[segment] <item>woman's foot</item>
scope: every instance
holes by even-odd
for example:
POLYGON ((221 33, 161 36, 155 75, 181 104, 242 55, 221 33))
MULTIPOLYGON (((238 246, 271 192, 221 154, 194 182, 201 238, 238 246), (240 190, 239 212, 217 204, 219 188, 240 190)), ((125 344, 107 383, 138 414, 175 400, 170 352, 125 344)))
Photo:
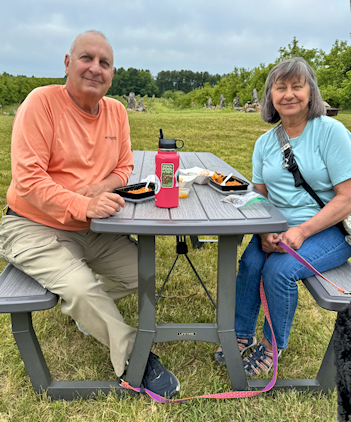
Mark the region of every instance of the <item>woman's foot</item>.
MULTIPOLYGON (((267 345, 263 343, 260 343, 254 352, 247 357, 243 361, 244 369, 247 376, 257 376, 263 372, 267 374, 273 365, 273 351, 267 351, 267 345)), ((281 354, 282 350, 278 350, 278 359, 281 354)))
MULTIPOLYGON (((250 339, 237 338, 238 346, 241 354, 242 356, 244 352, 250 348, 254 347, 257 343, 257 341, 255 337, 248 338, 250 339)), ((214 355, 214 359, 216 363, 222 365, 226 365, 223 351, 221 347, 220 346, 214 355)))

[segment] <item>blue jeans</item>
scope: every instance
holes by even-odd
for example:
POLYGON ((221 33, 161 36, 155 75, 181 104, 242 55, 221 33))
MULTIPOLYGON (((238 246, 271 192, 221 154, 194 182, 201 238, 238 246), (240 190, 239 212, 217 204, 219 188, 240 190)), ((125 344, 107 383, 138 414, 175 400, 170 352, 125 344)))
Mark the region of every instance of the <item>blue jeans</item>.
MULTIPOLYGON (((239 271, 237 276, 236 295, 235 330, 238 338, 248 338, 255 335, 257 319, 261 303, 259 291, 260 280, 262 276, 270 314, 278 349, 286 349, 298 298, 298 290, 296 281, 314 274, 287 253, 272 253, 266 261, 266 253, 261 250, 258 238, 255 234, 243 254, 239 264, 239 271)), ((344 236, 339 229, 334 226, 312 236, 304 241, 298 253, 320 272, 334 268, 343 264, 351 255, 351 246, 344 240, 344 236)), ((263 334, 272 345, 271 331, 267 320, 264 321, 263 334)))

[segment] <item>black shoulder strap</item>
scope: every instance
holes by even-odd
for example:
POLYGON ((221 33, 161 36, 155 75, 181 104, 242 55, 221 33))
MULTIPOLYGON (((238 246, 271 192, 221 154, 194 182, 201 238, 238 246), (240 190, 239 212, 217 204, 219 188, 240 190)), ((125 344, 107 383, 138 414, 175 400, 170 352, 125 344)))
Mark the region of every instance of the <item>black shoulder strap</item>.
POLYGON ((276 128, 276 132, 277 136, 284 159, 283 160, 282 166, 292 173, 294 178, 295 183, 295 187, 302 186, 316 201, 322 209, 325 205, 324 203, 304 179, 299 169, 293 154, 293 152, 282 124, 281 122, 276 128))

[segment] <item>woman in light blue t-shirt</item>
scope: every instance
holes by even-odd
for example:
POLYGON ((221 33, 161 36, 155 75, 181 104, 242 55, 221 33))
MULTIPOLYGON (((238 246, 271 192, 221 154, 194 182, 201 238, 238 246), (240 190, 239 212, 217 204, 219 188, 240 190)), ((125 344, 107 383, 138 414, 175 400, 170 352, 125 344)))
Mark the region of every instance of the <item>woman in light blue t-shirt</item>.
MULTIPOLYGON (((286 348, 298 299, 297 281, 312 275, 310 271, 283 250, 277 243, 281 240, 295 250, 320 272, 334 268, 344 263, 351 255, 351 247, 345 240, 345 236, 335 225, 351 214, 351 134, 341 123, 325 115, 325 107, 320 94, 314 72, 303 58, 293 58, 281 62, 273 68, 267 78, 261 115, 264 121, 274 124, 281 121, 302 176, 326 205, 322 209, 301 185, 296 189, 293 174, 282 166, 283 158, 275 128, 260 137, 256 143, 253 155, 253 182, 256 188, 276 206, 288 220, 289 229, 282 233, 266 233, 253 236, 240 261, 237 282, 235 329, 241 354, 257 345, 255 334, 260 304, 259 284, 262 275, 279 354, 286 348), (270 254, 266 261, 266 253, 270 254)), ((266 319, 263 329, 263 337, 253 352, 242 361, 247 375, 256 376, 271 369, 273 362, 271 330, 266 319)), ((220 347, 215 354, 215 360, 220 364, 226 364, 223 353, 220 347)))

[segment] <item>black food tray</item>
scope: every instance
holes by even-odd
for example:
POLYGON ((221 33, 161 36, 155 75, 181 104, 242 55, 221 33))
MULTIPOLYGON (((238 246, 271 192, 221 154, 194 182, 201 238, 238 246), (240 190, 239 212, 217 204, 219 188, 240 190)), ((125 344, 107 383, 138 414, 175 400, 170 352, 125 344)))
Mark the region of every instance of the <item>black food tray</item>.
POLYGON ((134 185, 129 185, 119 188, 115 189, 114 192, 118 194, 122 197, 134 200, 138 200, 148 198, 154 197, 155 193, 155 184, 153 183, 149 183, 149 188, 151 188, 151 191, 137 194, 134 194, 127 191, 136 190, 137 190, 143 187, 145 187, 147 182, 141 182, 143 183, 132 184, 134 185))
POLYGON ((241 179, 234 176, 233 176, 229 178, 227 182, 233 181, 237 181, 241 184, 240 185, 232 186, 222 186, 214 181, 214 180, 210 178, 209 183, 211 185, 224 192, 231 191, 238 191, 247 190, 249 185, 249 183, 241 179))

